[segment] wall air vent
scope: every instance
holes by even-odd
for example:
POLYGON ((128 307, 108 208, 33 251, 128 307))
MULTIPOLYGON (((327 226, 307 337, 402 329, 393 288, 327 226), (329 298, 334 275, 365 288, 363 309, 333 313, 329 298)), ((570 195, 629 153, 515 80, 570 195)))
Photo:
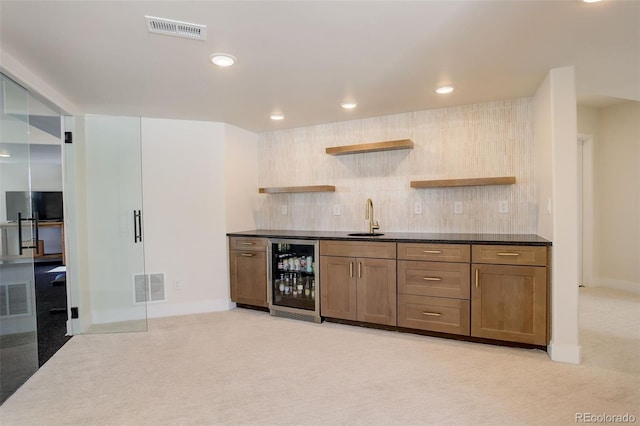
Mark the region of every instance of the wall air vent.
POLYGON ((152 273, 150 274, 133 274, 133 282, 134 304, 138 304, 148 302, 161 302, 166 301, 165 282, 165 278, 163 273, 152 273))
POLYGON ((145 16, 148 32, 166 35, 191 39, 198 40, 206 40, 207 33, 207 29, 206 25, 202 25, 178 21, 150 16, 145 16))

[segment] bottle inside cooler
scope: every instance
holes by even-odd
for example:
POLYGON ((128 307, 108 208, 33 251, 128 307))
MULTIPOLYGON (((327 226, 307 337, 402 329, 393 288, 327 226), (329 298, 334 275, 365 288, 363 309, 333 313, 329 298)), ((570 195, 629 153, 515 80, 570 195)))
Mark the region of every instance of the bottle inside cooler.
POLYGON ((272 261, 272 301, 273 305, 313 311, 316 309, 315 278, 316 271, 315 246, 313 242, 308 244, 288 242, 271 242, 272 261))

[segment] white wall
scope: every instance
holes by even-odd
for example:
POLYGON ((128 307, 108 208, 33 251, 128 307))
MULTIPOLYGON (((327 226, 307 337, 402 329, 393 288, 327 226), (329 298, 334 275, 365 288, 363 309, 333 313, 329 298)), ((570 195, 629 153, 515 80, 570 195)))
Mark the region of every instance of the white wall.
POLYGON ((258 215, 257 206, 259 197, 258 192, 258 172, 259 156, 257 147, 259 135, 225 123, 224 127, 225 155, 224 163, 225 169, 225 196, 226 218, 226 230, 229 232, 255 229, 258 215))
POLYGON ((337 191, 328 193, 260 195, 258 228, 274 229, 366 231, 364 215, 366 198, 371 198, 382 231, 435 232, 536 233, 536 210, 533 175, 533 103, 530 97, 408 113, 277 131, 261 134, 259 146, 260 169, 259 180, 261 187, 311 185, 334 185, 337 191), (409 187, 412 180, 442 179, 515 175, 517 184, 508 186, 414 189, 409 187), (328 147, 385 141, 410 138, 414 143, 414 149, 338 156, 327 155, 324 150, 328 147), (509 214, 498 214, 500 200, 508 201, 509 214), (463 202, 463 214, 454 214, 454 204, 457 200, 463 202), (414 203, 422 203, 424 214, 414 215, 414 203), (334 205, 339 205, 341 212, 338 217, 332 214, 334 205), (281 205, 288 205, 288 215, 280 215, 281 205))
POLYGON ((551 95, 551 76, 547 76, 539 87, 534 98, 534 150, 535 178, 537 213, 537 234, 549 240, 553 240, 553 178, 552 155, 552 124, 551 95))
POLYGON ((536 198, 539 206, 538 234, 553 240, 551 272, 551 341, 547 350, 553 360, 578 364, 581 359, 578 337, 578 237, 577 158, 577 128, 574 67, 552 69, 538 89, 534 99, 535 143, 536 198), (545 210, 551 197, 551 215, 545 210), (550 216, 552 220, 542 219, 544 215, 550 216))
POLYGON ((593 278, 587 285, 602 286, 636 292, 640 292, 640 193, 637 189, 640 184, 640 103, 630 101, 599 109, 580 107, 578 117, 578 133, 593 135, 594 140, 593 145, 594 214, 593 251, 594 255, 593 278))
POLYGON ((143 118, 142 127, 145 255, 147 273, 164 273, 167 291, 167 302, 148 305, 148 315, 154 317, 230 309, 230 303, 227 277, 228 273, 226 233, 225 186, 225 125, 221 123, 143 118))

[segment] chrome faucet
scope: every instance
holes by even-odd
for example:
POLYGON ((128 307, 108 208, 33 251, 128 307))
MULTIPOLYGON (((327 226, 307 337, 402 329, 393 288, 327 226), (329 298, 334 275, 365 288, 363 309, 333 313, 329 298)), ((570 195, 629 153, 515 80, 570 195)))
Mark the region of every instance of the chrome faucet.
POLYGON ((380 228, 378 222, 374 220, 374 213, 372 200, 369 197, 366 202, 366 206, 365 219, 369 220, 369 233, 374 235, 374 231, 380 228))

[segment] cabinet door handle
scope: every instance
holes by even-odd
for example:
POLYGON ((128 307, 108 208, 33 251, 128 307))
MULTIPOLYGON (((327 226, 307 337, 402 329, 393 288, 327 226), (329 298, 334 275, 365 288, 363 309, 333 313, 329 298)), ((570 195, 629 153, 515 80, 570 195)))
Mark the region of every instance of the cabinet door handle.
POLYGON ((497 255, 500 256, 518 256, 521 254, 518 252, 498 252, 497 255))
POLYGON ((480 269, 476 268, 475 273, 475 287, 478 288, 479 284, 479 270, 480 269))
POLYGON ((442 313, 434 312, 430 312, 426 311, 422 313, 422 315, 429 316, 438 317, 442 316, 442 313))
POLYGON ((423 277, 422 280, 429 281, 442 281, 442 278, 438 277, 423 277))
POLYGON ((362 277, 362 273, 361 269, 362 265, 361 262, 358 262, 358 278, 361 278, 362 277))
POLYGON ((349 274, 352 279, 353 277, 353 262, 350 262, 349 265, 349 274))
POLYGON ((240 245, 251 246, 256 244, 253 242, 239 242, 240 245))
POLYGON ((256 255, 252 253, 241 253, 241 256, 248 257, 253 257, 256 255))
POLYGON ((434 254, 441 254, 442 252, 442 250, 423 250, 423 253, 434 254))

